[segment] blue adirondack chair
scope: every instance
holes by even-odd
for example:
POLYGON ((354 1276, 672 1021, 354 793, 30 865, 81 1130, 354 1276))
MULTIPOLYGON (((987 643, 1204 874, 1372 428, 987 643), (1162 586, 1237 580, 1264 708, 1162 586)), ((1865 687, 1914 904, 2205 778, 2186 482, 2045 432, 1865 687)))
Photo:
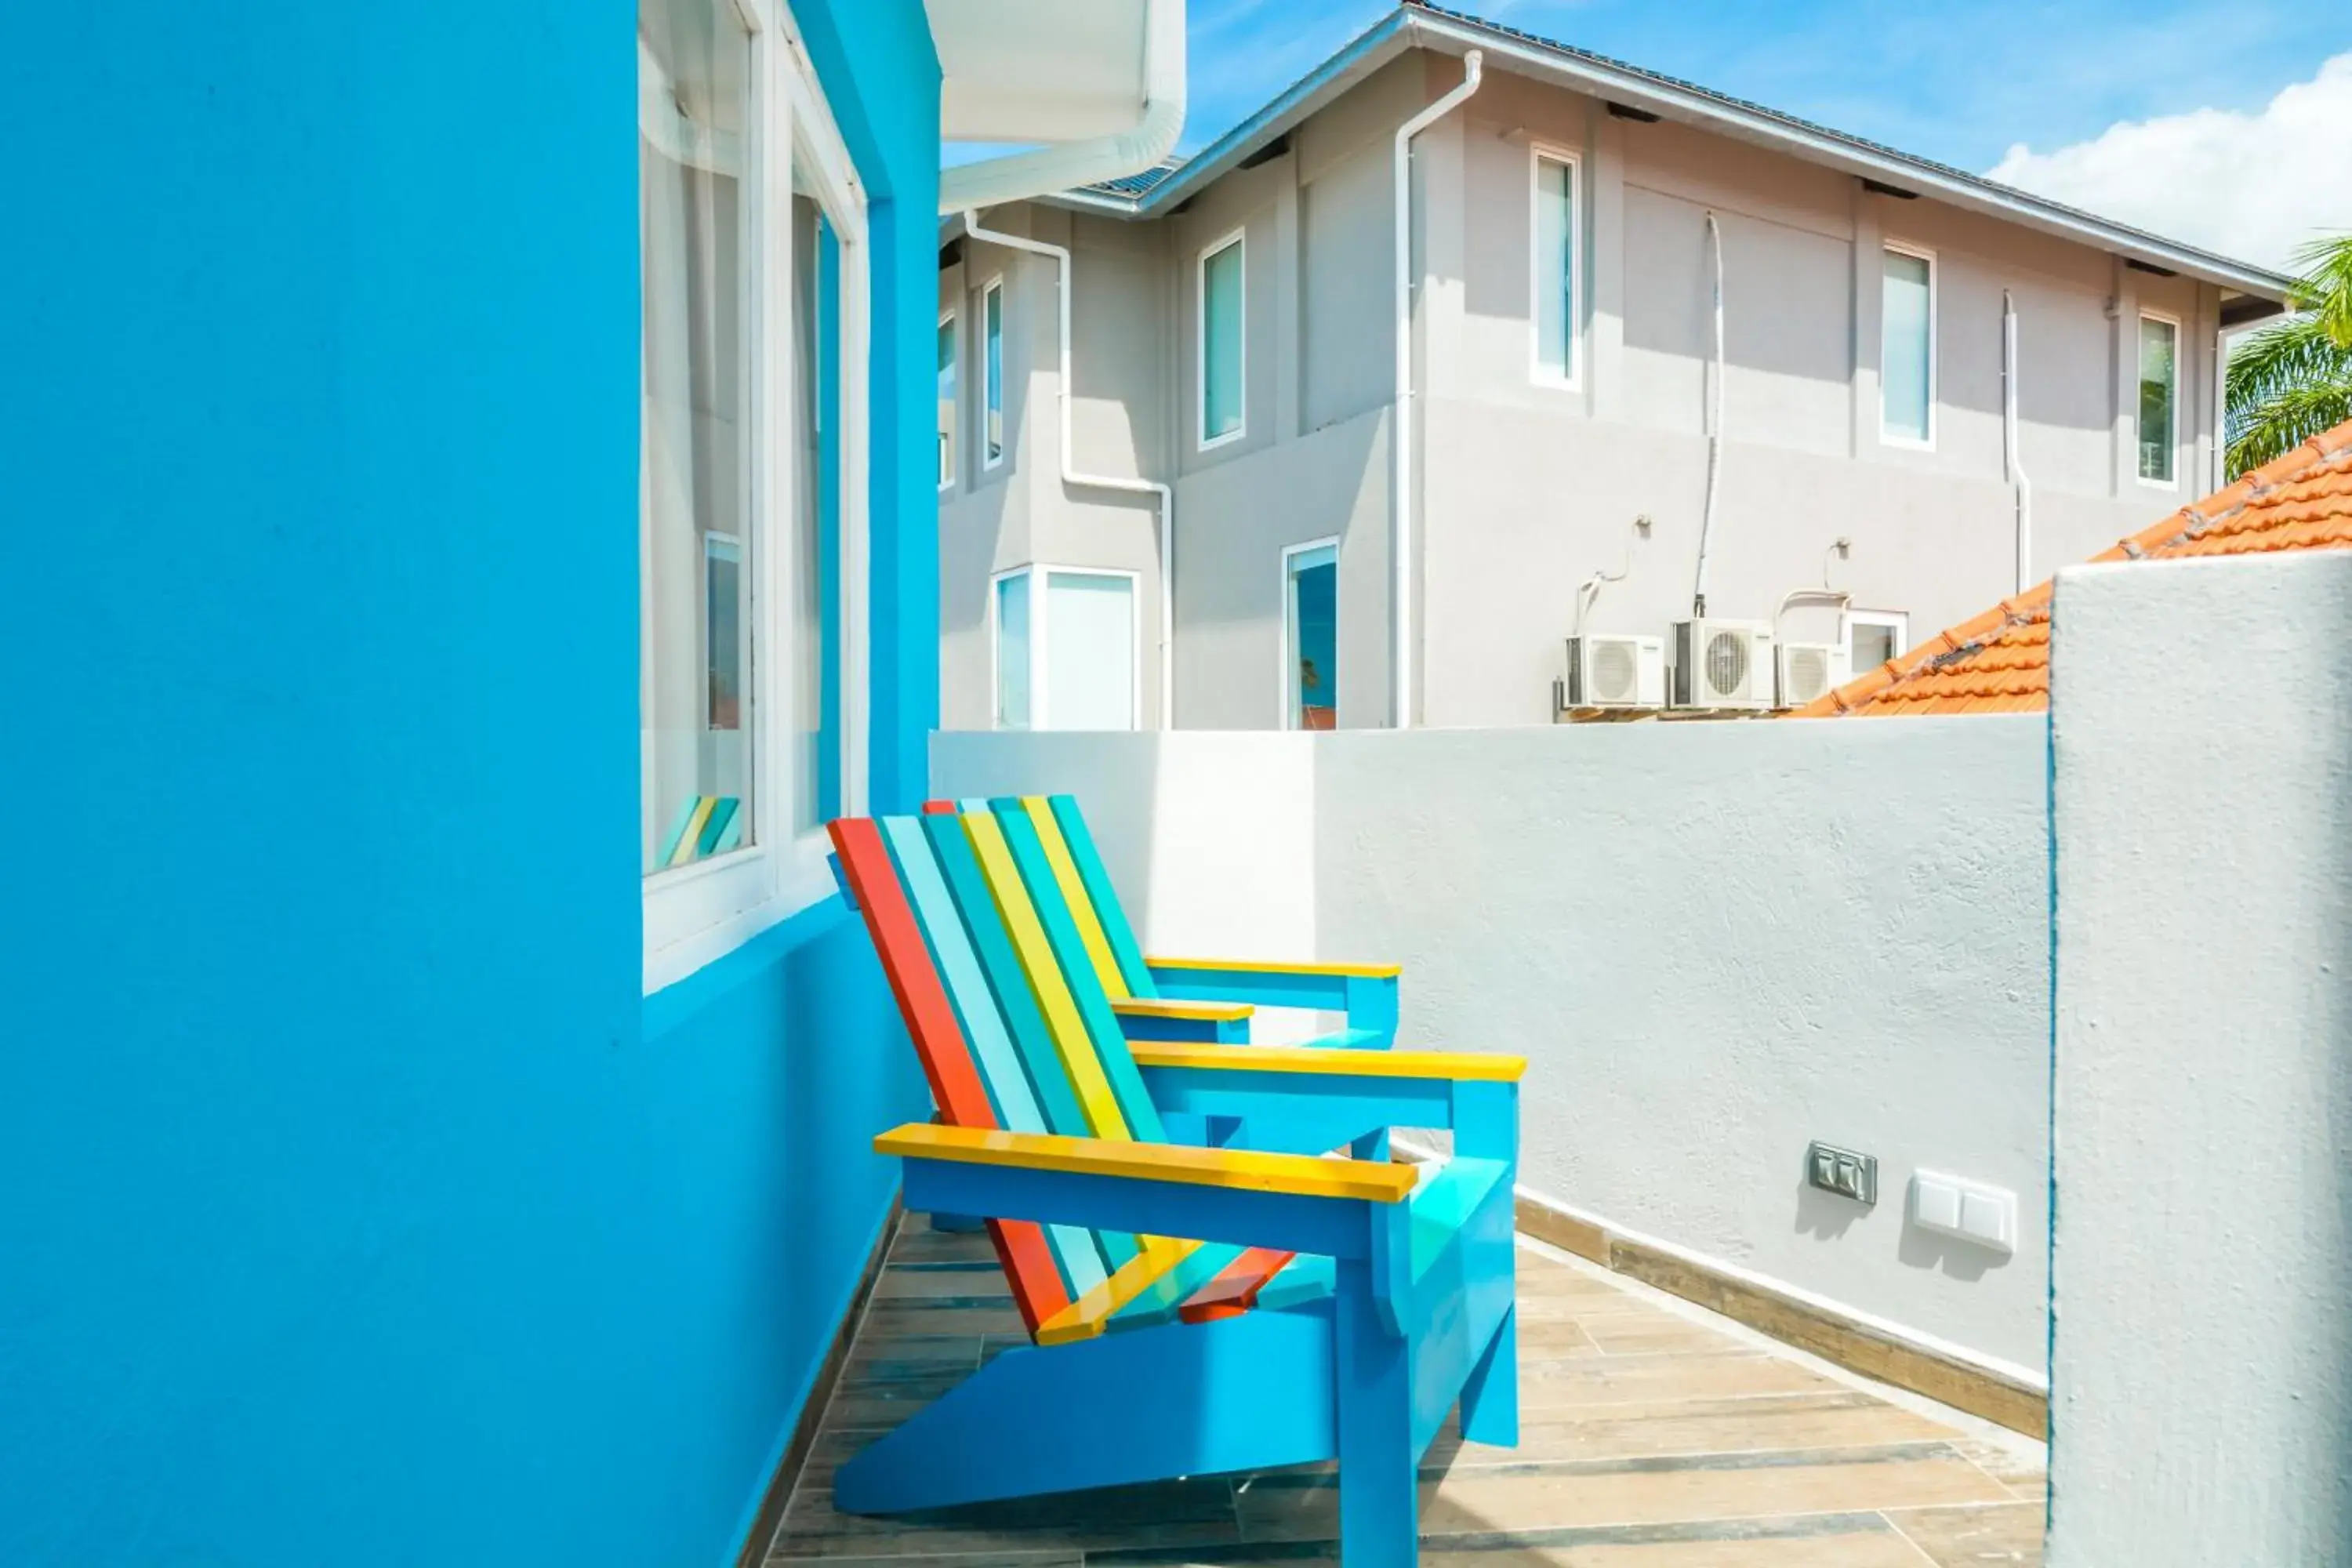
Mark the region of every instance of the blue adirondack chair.
POLYGON ((1180 1477, 1337 1459, 1344 1568, 1389 1568, 1415 1561, 1418 1462, 1452 1408, 1473 1441, 1515 1444, 1517 1420, 1513 1217, 1518 1058, 1193 1042, 1128 1042, 1028 814, 982 812, 832 823, 838 869, 868 927, 941 1114, 890 1131, 875 1146, 902 1160, 907 1206, 982 1216, 1034 1345, 1007 1351, 843 1467, 835 1499, 844 1511, 887 1513, 1180 1477), (1364 1141, 1393 1125, 1450 1127, 1456 1154, 1434 1171, 1311 1153, 1364 1141), (1244 1131, 1249 1147, 1183 1145, 1166 1139, 1166 1116, 1213 1118, 1244 1131))

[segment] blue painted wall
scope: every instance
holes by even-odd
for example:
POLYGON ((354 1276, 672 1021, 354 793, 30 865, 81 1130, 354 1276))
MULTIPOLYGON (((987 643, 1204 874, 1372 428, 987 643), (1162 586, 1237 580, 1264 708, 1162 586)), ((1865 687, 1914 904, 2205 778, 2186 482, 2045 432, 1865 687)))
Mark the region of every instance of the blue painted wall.
MULTIPOLYGON (((631 0, 407 0, 389 5, 119 0, 15 13, 0 66, 10 237, 0 247, 0 1562, 14 1564, 719 1564, 731 1555, 889 1201, 891 1178, 864 1141, 925 1100, 860 931, 825 907, 657 997, 641 997, 636 682, 637 226, 631 0)), ((937 73, 918 0, 797 0, 794 6, 877 207, 874 782, 884 804, 914 799, 937 696, 929 369, 937 73)))

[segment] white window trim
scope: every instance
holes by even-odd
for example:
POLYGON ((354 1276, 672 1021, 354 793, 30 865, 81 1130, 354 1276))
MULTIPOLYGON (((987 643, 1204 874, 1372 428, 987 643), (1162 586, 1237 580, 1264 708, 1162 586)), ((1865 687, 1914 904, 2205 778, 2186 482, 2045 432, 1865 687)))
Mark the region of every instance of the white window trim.
POLYGON ((1292 683, 1296 676, 1296 655, 1292 639, 1292 562, 1298 556, 1328 547, 1336 553, 1341 542, 1339 536, 1332 535, 1286 546, 1281 550, 1278 591, 1277 728, 1297 730, 1291 700, 1292 683))
POLYGON ((792 346, 772 322, 790 323, 793 280, 789 226, 794 164, 815 195, 839 243, 839 458, 836 629, 839 645, 838 795, 845 813, 864 811, 866 793, 868 655, 866 622, 870 263, 864 194, 789 10, 780 0, 733 0, 751 36, 754 109, 743 177, 757 192, 755 236, 745 262, 745 321, 758 348, 750 359, 749 426, 762 437, 746 447, 767 457, 751 465, 749 539, 754 656, 751 674, 753 846, 643 878, 643 990, 648 994, 684 978, 786 919, 835 893, 823 829, 777 840, 793 808, 779 785, 789 778, 790 689, 777 668, 787 640, 780 612, 792 587, 779 539, 778 510, 790 502, 793 452, 792 346))
POLYGON ((2147 489, 2177 492, 2180 487, 2180 405, 2183 384, 2183 352, 2187 340, 2181 317, 2154 309, 2139 308, 2132 348, 2133 381, 2133 467, 2138 484, 2147 489), (2137 331, 2138 323, 2150 321, 2161 322, 2171 328, 2173 338, 2172 384, 2166 447, 2170 455, 2171 478, 2167 479, 2150 479, 2140 472, 2141 433, 2139 429, 2138 390, 2141 384, 2142 348, 2137 331))
POLYGON ((981 289, 976 325, 979 342, 980 387, 977 442, 985 472, 1004 466, 1010 439, 1001 440, 992 455, 990 450, 989 419, 992 412, 998 416, 1004 436, 1009 437, 1009 422, 1003 420, 1005 404, 1003 281, 1001 274, 991 279, 981 289), (992 296, 995 305, 999 350, 992 370, 988 351, 989 307, 992 296), (993 373, 996 385, 992 389, 988 381, 993 373), (990 401, 992 393, 996 402, 992 408, 990 401))
MULTIPOLYGON (((937 454, 941 470, 937 488, 942 493, 955 489, 961 478, 962 462, 961 407, 964 400, 965 358, 960 333, 960 315, 952 305, 939 315, 936 332, 944 333, 950 346, 955 381, 955 407, 950 411, 945 450, 937 454)), ((936 357, 937 339, 935 333, 934 353, 936 357)), ((933 383, 936 393, 936 364, 933 383)))
POLYGON ((1940 372, 1938 345, 1939 323, 1940 263, 1935 249, 1904 240, 1883 237, 1879 318, 1880 355, 1879 374, 1879 440, 1885 446, 1921 451, 1936 450, 1939 423, 1940 372), (1927 438, 1923 439, 1890 431, 1886 424, 1885 285, 1883 256, 1890 252, 1925 260, 1928 267, 1927 438))
MULTIPOLYGON (((1848 609, 1843 615, 1840 636, 1851 660, 1854 629, 1863 626, 1883 628, 1893 632, 1891 657, 1899 657, 1909 649, 1908 613, 1854 609, 1848 609)), ((1865 672, 1862 668, 1850 669, 1850 675, 1858 676, 1865 672)))
POLYGON ((1047 579, 1054 575, 1079 575, 1126 580, 1129 586, 1131 650, 1130 733, 1142 729, 1143 657, 1141 579, 1139 572, 1039 562, 995 572, 989 579, 990 728, 1003 729, 998 720, 1001 659, 1000 583, 1017 577, 1029 577, 1029 631, 1030 719, 1027 733, 1052 729, 1046 677, 1050 612, 1047 579))
POLYGON ((1246 226, 1235 228, 1200 250, 1196 257, 1195 319, 1196 357, 1196 450, 1206 452, 1244 439, 1248 430, 1247 269, 1246 226), (1236 310, 1239 407, 1234 429, 1213 437, 1208 432, 1206 268, 1209 259, 1239 247, 1236 310))
POLYGON ((1573 150, 1548 143, 1529 143, 1528 183, 1529 375, 1531 384, 1555 390, 1580 391, 1585 358, 1582 321, 1586 271, 1582 251, 1584 212, 1581 187, 1581 154, 1573 150), (1547 162, 1566 166, 1568 172, 1570 230, 1569 237, 1570 292, 1565 326, 1569 373, 1564 376, 1543 363, 1540 310, 1537 291, 1542 270, 1539 209, 1541 165, 1547 162))

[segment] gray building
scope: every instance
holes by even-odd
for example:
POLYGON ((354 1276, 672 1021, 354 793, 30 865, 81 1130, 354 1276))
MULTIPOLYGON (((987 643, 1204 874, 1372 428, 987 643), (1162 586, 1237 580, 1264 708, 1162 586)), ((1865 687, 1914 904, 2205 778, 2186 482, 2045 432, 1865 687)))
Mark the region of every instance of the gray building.
POLYGON ((1706 615, 1843 649, 1859 669, 2220 486, 2219 373, 2223 334, 2278 311, 2286 279, 1738 101, 1481 21, 1406 4, 1198 157, 1137 179, 947 221, 940 270, 942 707, 947 728, 1160 726, 1224 728, 1392 724, 1402 671, 1410 724, 1489 725, 1549 722, 1570 629, 1671 640, 1703 592, 1706 615), (1409 143, 1407 396, 1399 396, 1396 160, 1399 129, 1445 101, 1409 143), (1064 409, 1059 247, 1069 253, 1069 398, 1064 409), (1409 434, 1399 509, 1398 411, 1409 434))

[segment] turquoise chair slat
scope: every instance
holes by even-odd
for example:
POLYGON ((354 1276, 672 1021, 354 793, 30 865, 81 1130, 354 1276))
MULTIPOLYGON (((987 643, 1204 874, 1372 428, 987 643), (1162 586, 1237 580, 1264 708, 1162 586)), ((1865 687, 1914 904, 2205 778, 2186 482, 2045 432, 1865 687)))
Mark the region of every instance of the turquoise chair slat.
POLYGON ((1112 1332, 1173 1321, 1182 1304, 1248 1249, 1230 1242, 1201 1245, 1155 1283, 1124 1304, 1112 1317, 1109 1326, 1112 1332))
POLYGON ((1076 799, 1067 794, 1049 796, 1049 804, 1075 866, 1085 887, 1120 972, 1132 994, 1139 997, 1158 997, 1160 994, 1076 799))
MULTIPOLYGON (((1091 1132, 1013 948, 959 816, 928 815, 915 819, 931 847, 950 898, 972 944, 987 992, 1003 1021, 1038 1100, 1049 1132, 1085 1138, 1091 1132)), ((1139 1249, 1132 1234, 1098 1229, 1093 1232, 1108 1264, 1114 1269, 1132 1259, 1139 1249)))
POLYGON ((1047 861, 1034 823, 1015 800, 1011 808, 994 813, 1020 876, 1028 891, 1122 1113, 1139 1142, 1167 1142, 1166 1133, 1158 1110, 1132 1058, 1123 1030, 1098 978, 1060 887, 1047 861))
MULTIPOLYGON (((929 947, 982 1069, 982 1077, 1003 1127, 1014 1131, 1049 1132, 1033 1082, 1010 1037, 961 917, 950 898, 931 844, 917 817, 892 817, 879 824, 929 947)), ((1103 1255, 1092 1232, 1078 1226, 1047 1225, 1045 1233, 1074 1297, 1102 1285, 1107 1278, 1103 1255)))

